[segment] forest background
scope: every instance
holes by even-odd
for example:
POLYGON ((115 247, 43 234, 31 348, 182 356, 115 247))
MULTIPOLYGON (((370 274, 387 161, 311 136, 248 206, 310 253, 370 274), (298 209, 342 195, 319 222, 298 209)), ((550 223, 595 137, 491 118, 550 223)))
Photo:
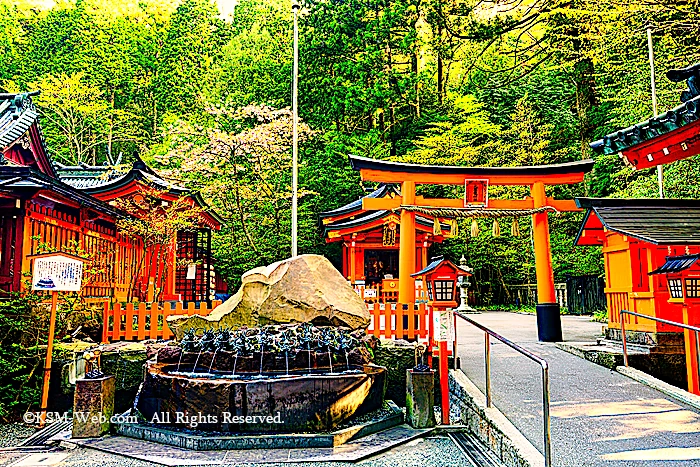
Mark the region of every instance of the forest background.
MULTIPOLYGON (((555 163, 595 158, 595 168, 583 184, 554 188, 550 194, 563 199, 578 196, 657 196, 655 172, 627 169, 617 156, 593 156, 587 144, 609 132, 652 116, 646 27, 653 29, 660 111, 677 106, 683 83, 672 83, 663 76, 666 71, 700 61, 700 10, 697 0, 306 0, 299 16, 300 42, 299 112, 302 120, 300 157, 299 252, 323 254, 339 264, 339 244, 325 244, 318 225, 318 213, 355 200, 374 186, 363 184, 349 166, 347 154, 429 164, 508 166, 555 163)), ((43 91, 35 100, 42 112, 41 124, 52 157, 64 165, 118 163, 128 168, 135 152, 169 179, 201 192, 227 224, 213 239, 216 267, 234 289, 244 271, 285 258, 290 252, 292 12, 289 0, 240 0, 224 13, 210 0, 102 0, 43 2, 0 0, 0 92, 43 91)), ((483 223, 480 235, 471 238, 468 225, 460 225, 460 234, 433 249, 457 260, 462 254, 476 271, 477 290, 483 303, 505 284, 534 283, 534 259, 529 221, 521 220, 521 237, 492 237, 490 224, 483 223)), ((555 280, 562 281, 567 275, 602 274, 602 259, 598 248, 573 248, 582 214, 552 216, 552 240, 555 280)), ((665 189, 668 197, 699 197, 700 162, 688 159, 665 167, 665 189)), ((528 195, 524 187, 492 189, 490 197, 522 197, 528 195)), ((461 196, 457 187, 421 187, 430 196, 461 196)))

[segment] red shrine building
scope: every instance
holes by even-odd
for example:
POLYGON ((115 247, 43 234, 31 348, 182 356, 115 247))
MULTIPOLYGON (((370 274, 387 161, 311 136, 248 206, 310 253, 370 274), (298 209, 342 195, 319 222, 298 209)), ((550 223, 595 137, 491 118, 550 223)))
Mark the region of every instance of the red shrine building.
MULTIPOLYGON (((621 320, 624 319, 626 339, 653 348, 674 348, 674 338, 678 342, 677 351, 685 355, 688 390, 700 395, 698 359, 698 335, 691 330, 630 315, 621 318, 620 311, 624 310, 696 327, 700 325, 700 200, 676 199, 594 199, 578 198, 576 203, 587 211, 576 241, 576 245, 599 245, 603 247, 606 279, 606 295, 609 315, 608 322, 611 337, 621 339, 621 320)), ((638 170, 659 166, 700 154, 700 64, 680 70, 670 70, 666 77, 676 82, 686 80, 689 88, 681 93, 681 105, 660 115, 607 135, 589 146, 599 154, 619 154, 627 164, 638 170)))
MULTIPOLYGON (((342 273, 353 286, 375 287, 379 290, 377 298, 386 298, 394 302, 398 292, 400 229, 400 219, 398 214, 388 210, 363 210, 363 199, 401 199, 400 190, 395 185, 383 184, 363 198, 330 211, 324 212, 319 215, 326 242, 342 242, 342 273)), ((450 236, 451 225, 438 221, 439 229, 436 229, 435 217, 417 216, 415 241, 416 259, 416 270, 420 270, 428 265, 428 249, 435 243, 440 243, 450 236)))
POLYGON ((83 297, 88 300, 101 300, 106 298, 123 301, 130 297, 141 301, 170 300, 196 301, 213 299, 217 281, 211 260, 211 231, 220 229, 222 222, 213 212, 209 211, 199 196, 166 181, 139 159, 131 167, 117 166, 65 166, 51 161, 40 128, 37 111, 29 94, 0 94, 0 247, 0 296, 22 289, 25 274, 30 272, 30 256, 48 249, 55 251, 75 252, 76 248, 89 257, 90 266, 95 272, 83 285, 83 297), (118 231, 116 219, 131 217, 128 213, 115 208, 115 199, 137 196, 147 188, 157 190, 164 207, 177 198, 185 197, 189 205, 203 208, 197 227, 194 231, 180 232, 166 248, 154 247, 145 248, 140 239, 127 237, 118 231))

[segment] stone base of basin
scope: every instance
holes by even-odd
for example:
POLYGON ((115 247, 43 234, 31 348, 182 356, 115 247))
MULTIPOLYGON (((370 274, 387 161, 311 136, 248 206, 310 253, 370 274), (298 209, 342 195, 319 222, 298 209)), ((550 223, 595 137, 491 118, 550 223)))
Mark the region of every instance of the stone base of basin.
POLYGON ((353 368, 353 372, 327 374, 242 376, 235 378, 223 374, 205 375, 176 373, 174 364, 148 363, 145 378, 134 405, 146 421, 162 425, 216 432, 281 433, 328 431, 353 416, 360 416, 382 407, 386 384, 386 368, 373 365, 353 368))
POLYGON ((287 433, 252 435, 248 434, 232 435, 227 435, 219 433, 199 433, 192 431, 171 429, 144 423, 133 424, 121 423, 116 423, 116 432, 120 435, 193 450, 205 451, 213 450, 261 449, 304 448, 325 448, 337 446, 347 442, 403 424, 404 420, 403 412, 392 401, 387 401, 381 415, 366 421, 359 420, 355 423, 347 422, 350 426, 328 433, 311 434, 307 433, 287 433))

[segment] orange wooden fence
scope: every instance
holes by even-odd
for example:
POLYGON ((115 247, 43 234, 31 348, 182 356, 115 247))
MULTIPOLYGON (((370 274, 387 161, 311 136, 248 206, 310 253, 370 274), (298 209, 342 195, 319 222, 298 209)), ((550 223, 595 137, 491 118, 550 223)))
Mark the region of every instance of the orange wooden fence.
POLYGON ((195 307, 194 302, 189 302, 187 307, 183 307, 183 302, 172 303, 167 301, 162 307, 155 303, 148 304, 142 303, 136 305, 129 303, 123 307, 118 303, 113 306, 107 300, 104 304, 102 343, 121 340, 130 341, 135 341, 147 339, 170 339, 174 336, 167 324, 166 316, 175 315, 192 315, 196 314, 204 316, 209 314, 222 301, 213 301, 210 309, 205 302, 201 302, 199 307, 195 307))
MULTIPOLYGON (((389 290, 385 289, 379 284, 368 285, 360 284, 355 284, 353 287, 358 294, 367 304, 380 303, 396 303, 398 300, 398 290, 389 290)), ((426 301, 428 299, 426 291, 422 287, 422 282, 417 282, 415 289, 415 297, 417 302, 426 301)))
MULTIPOLYGON (((203 301, 198 308, 192 301, 184 308, 182 302, 167 302, 163 305, 140 303, 136 305, 129 303, 124 306, 118 303, 112 306, 109 301, 104 303, 102 343, 116 341, 137 341, 147 339, 170 339, 174 336, 167 324, 166 316, 177 315, 207 315, 222 302, 213 300, 211 309, 203 301)), ((427 341, 432 332, 432 319, 429 306, 424 303, 415 304, 412 309, 393 303, 372 303, 367 305, 372 318, 366 332, 377 337, 417 339, 423 341, 427 341)))
POLYGON ((367 332, 377 337, 396 338, 405 338, 412 339, 427 340, 432 330, 432 319, 429 307, 424 303, 415 304, 412 310, 409 308, 404 310, 402 305, 394 303, 372 303, 367 305, 371 316, 371 320, 367 332))

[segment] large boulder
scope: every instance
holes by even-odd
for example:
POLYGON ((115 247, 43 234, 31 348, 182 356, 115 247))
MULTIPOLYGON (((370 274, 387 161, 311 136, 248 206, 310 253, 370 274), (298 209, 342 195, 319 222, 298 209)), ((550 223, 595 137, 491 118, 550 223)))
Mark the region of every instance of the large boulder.
POLYGON ((226 328, 235 329, 245 326, 250 327, 277 324, 310 322, 316 325, 329 325, 344 326, 354 329, 366 328, 370 321, 370 315, 364 302, 344 278, 325 257, 317 255, 302 255, 251 270, 243 275, 241 287, 235 295, 212 311, 208 316, 171 316, 166 319, 179 340, 186 329, 207 329, 226 328))

